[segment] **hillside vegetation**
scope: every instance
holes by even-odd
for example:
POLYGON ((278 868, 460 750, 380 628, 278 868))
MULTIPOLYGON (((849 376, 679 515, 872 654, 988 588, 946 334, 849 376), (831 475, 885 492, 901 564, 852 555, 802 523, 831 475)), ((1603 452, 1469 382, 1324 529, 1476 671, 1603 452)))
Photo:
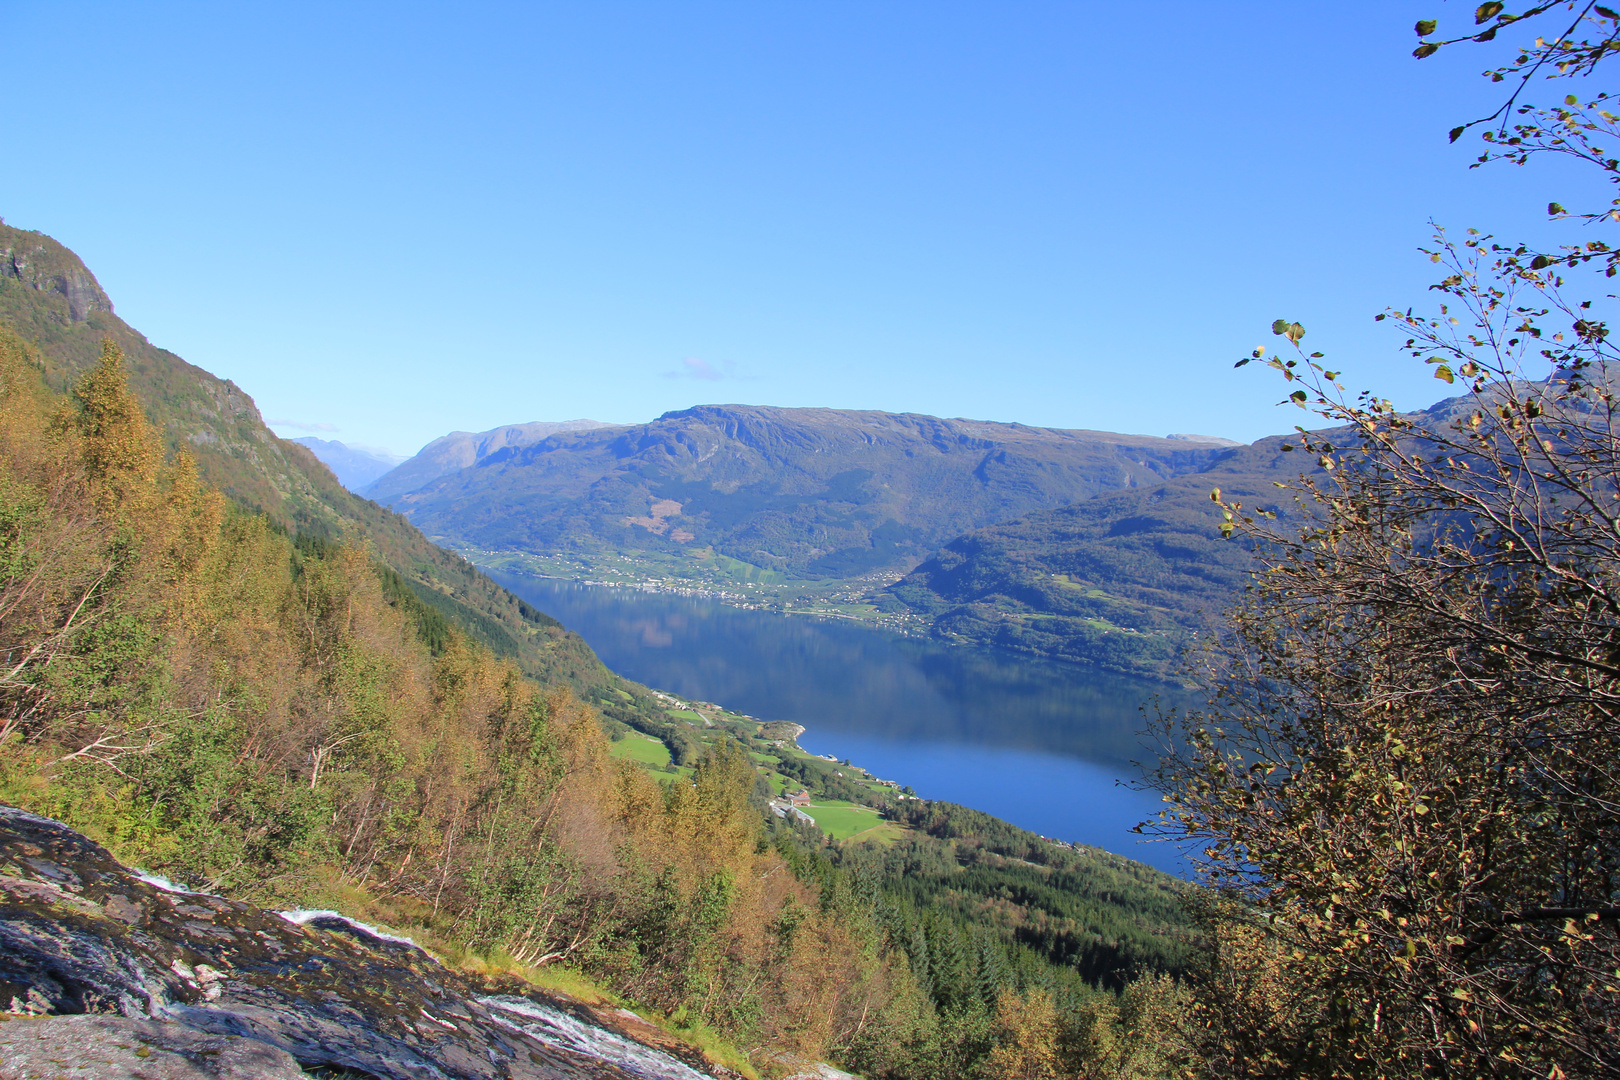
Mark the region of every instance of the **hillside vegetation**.
POLYGON ((62 394, 97 363, 105 341, 112 341, 123 354, 126 377, 167 454, 185 449, 201 481, 219 491, 236 507, 262 513, 274 527, 288 534, 362 542, 398 576, 397 586, 533 676, 545 680, 564 678, 588 697, 610 700, 605 690, 614 680, 580 639, 491 581, 468 562, 430 542, 404 518, 350 493, 307 448, 276 437, 265 425, 251 398, 237 387, 151 343, 114 314, 112 303, 77 256, 48 235, 0 224, 0 324, 11 328, 25 345, 45 387, 62 394))

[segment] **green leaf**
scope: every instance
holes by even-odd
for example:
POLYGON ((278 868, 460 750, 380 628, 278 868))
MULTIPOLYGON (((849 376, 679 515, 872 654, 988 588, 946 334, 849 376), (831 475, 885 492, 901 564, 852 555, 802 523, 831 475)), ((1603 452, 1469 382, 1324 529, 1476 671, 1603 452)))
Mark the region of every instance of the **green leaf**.
POLYGON ((1499 28, 1498 26, 1493 26, 1474 36, 1472 40, 1476 42, 1488 42, 1494 40, 1499 28))
POLYGON ((1620 21, 1620 14, 1609 8, 1602 6, 1597 6, 1593 9, 1601 16, 1613 20, 1620 21))
POLYGON ((1429 19, 1425 19, 1417 22, 1414 28, 1417 35, 1421 37, 1434 33, 1437 27, 1437 20, 1429 19))
POLYGON ((1557 201, 1549 202, 1547 211, 1550 216, 1556 216, 1566 213, 1565 209, 1557 201))
POLYGON ((1250 362, 1254 357, 1246 357, 1241 359, 1234 364, 1234 368, 1240 368, 1250 362))
POLYGON ((1294 392, 1290 395, 1290 399, 1301 408, 1305 408, 1308 395, 1304 390, 1299 390, 1294 392))
POLYGON ((1476 25, 1482 24, 1499 14, 1506 5, 1502 2, 1495 0, 1483 3, 1476 10, 1476 25))
POLYGON ((1448 366, 1442 364, 1435 369, 1434 378, 1444 381, 1449 384, 1454 383, 1454 375, 1452 369, 1448 366))
POLYGON ((1430 43, 1425 43, 1412 52, 1415 58, 1422 59, 1432 55, 1440 49, 1438 45, 1430 43))
POLYGON ((1276 335, 1283 335, 1289 330, 1289 322, 1285 319, 1277 319, 1272 325, 1272 332, 1276 335))
POLYGON ((1219 503, 1221 496, 1221 489, 1217 487, 1210 492, 1210 497, 1213 502, 1219 503))
POLYGON ((1466 125, 1452 128, 1449 134, 1449 142, 1455 143, 1459 137, 1463 134, 1466 129, 1466 125))

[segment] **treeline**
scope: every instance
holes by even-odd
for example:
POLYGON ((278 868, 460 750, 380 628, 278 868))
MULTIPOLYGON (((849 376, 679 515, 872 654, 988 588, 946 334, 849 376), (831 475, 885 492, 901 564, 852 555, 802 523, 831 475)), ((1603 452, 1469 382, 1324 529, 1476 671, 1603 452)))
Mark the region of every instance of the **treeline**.
POLYGON ((1067 849, 977 810, 941 802, 901 803, 895 815, 927 838, 913 837, 883 849, 862 849, 845 856, 876 872, 889 892, 916 908, 955 918, 963 927, 993 928, 1007 939, 1027 947, 1055 967, 1077 973, 1086 984, 1118 990, 1146 974, 1184 977, 1195 961, 1194 928, 1187 910, 1187 886, 1139 863, 1091 848, 1067 849))
MULTIPOLYGON (((666 784, 610 756, 594 694, 617 723, 649 723, 634 690, 608 684, 581 662, 540 683, 493 650, 407 576, 382 564, 361 535, 300 534, 232 503, 200 481, 189 455, 169 456, 126 381, 122 356, 112 344, 66 396, 46 387, 38 355, 16 335, 0 330, 0 695, 0 798, 67 821, 109 844, 124 860, 263 905, 333 906, 405 926, 517 966, 568 965, 678 1024, 710 1029, 755 1052, 755 1063, 831 1057, 883 1078, 1006 1076, 995 1055, 1054 1042, 1020 1027, 1029 1016, 1051 1016, 1051 1031, 1121 1031, 1120 1004, 1032 948, 885 889, 786 833, 772 842, 753 796, 759 775, 739 746, 723 741, 694 758, 692 780, 666 784)), ((561 631, 525 615, 537 638, 561 631)))
POLYGON ((870 1077, 1004 1080, 1017 1077, 1169 1077, 1186 1062, 1179 1038, 1167 1038, 1186 1011, 1187 997, 1173 977, 1157 972, 1132 980, 1121 994, 1101 993, 1077 965, 1054 962, 1046 950, 1015 938, 982 907, 937 903, 941 892, 911 887, 919 875, 937 880, 963 873, 949 846, 926 840, 888 848, 866 846, 835 848, 817 845, 802 829, 779 824, 776 846, 801 882, 816 889, 822 907, 872 927, 889 952, 905 960, 919 1003, 905 1021, 905 1038, 876 1036, 853 1044, 845 1061, 870 1077))

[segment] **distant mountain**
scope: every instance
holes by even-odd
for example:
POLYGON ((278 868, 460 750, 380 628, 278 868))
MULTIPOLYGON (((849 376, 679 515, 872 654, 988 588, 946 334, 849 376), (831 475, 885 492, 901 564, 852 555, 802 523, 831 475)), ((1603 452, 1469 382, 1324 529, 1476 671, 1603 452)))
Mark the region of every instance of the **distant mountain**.
POLYGON ((649 424, 554 433, 530 445, 509 445, 409 492, 388 496, 392 473, 367 492, 396 506, 428 533, 487 548, 528 551, 605 550, 677 553, 709 548, 757 566, 809 577, 853 577, 876 569, 908 569, 942 543, 968 530, 1109 491, 1161 485, 1167 479, 1206 468, 1227 449, 1215 443, 869 411, 729 405, 708 405, 666 414, 649 424))
POLYGON ((506 448, 528 446, 558 432, 595 429, 612 426, 599 421, 581 419, 561 422, 535 422, 501 427, 480 433, 454 432, 430 442, 415 455, 383 475, 362 493, 378 502, 386 502, 398 496, 415 490, 443 476, 472 466, 491 454, 506 448))
POLYGON ((351 447, 339 441, 330 441, 312 437, 300 437, 290 441, 306 447, 331 470, 343 486, 353 492, 358 492, 392 469, 405 459, 395 455, 359 447, 351 447))

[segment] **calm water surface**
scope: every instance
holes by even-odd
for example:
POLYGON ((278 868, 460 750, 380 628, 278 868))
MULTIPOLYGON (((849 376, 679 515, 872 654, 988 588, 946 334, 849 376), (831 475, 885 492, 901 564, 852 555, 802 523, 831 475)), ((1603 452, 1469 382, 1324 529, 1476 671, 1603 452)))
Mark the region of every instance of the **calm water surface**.
POLYGON ((495 575, 504 585, 581 634, 611 669, 633 680, 691 699, 710 701, 764 720, 792 721, 808 729, 798 742, 810 752, 846 758, 929 797, 968 805, 1048 836, 1095 845, 1178 873, 1185 869, 1179 854, 1166 845, 1142 843, 1130 828, 1161 808, 1157 796, 1128 789, 1118 781, 1138 776, 1140 708, 1157 696, 1174 705, 1185 702, 1162 686, 996 651, 951 647, 834 619, 743 610, 707 600, 519 576, 495 575))

